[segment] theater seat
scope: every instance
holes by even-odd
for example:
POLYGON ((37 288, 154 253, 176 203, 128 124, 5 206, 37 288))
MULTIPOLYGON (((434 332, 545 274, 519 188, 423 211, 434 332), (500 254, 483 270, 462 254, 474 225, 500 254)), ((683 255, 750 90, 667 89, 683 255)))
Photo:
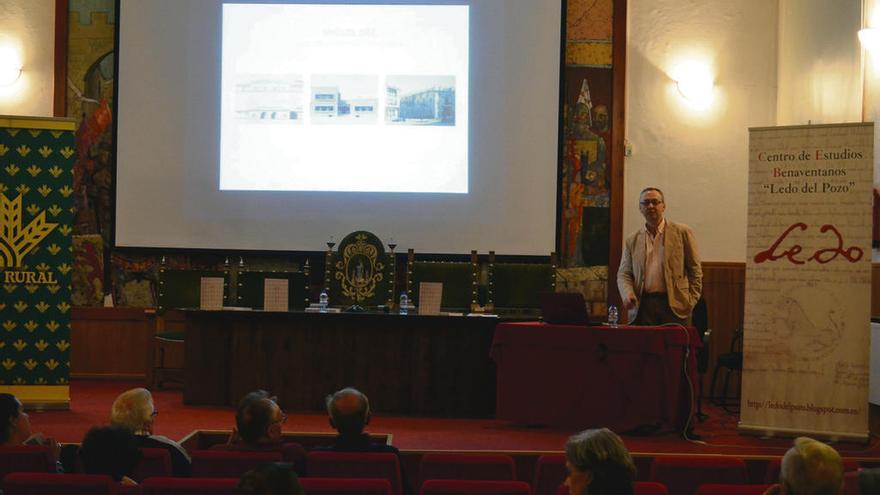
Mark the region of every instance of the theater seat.
POLYGON ((690 456, 678 456, 676 457, 658 457, 654 459, 651 468, 650 481, 656 481, 664 484, 671 495, 695 495, 698 487, 703 484, 745 484, 747 480, 746 466, 743 459, 726 457, 690 456))
POLYGON ((561 454, 541 455, 537 460, 535 474, 532 485, 533 489, 533 495, 555 495, 560 486, 562 486, 567 475, 567 471, 565 465, 565 456, 561 454))
MULTIPOLYGON (((781 470, 781 465, 782 457, 771 459, 768 464, 764 482, 767 484, 773 484, 778 483, 781 470)), ((857 472, 861 465, 856 461, 848 460, 844 460, 843 463, 844 473, 853 472, 857 472)))
POLYGON ((151 477, 169 477, 173 475, 170 453, 168 450, 160 448, 141 448, 142 456, 141 460, 133 470, 130 477, 135 481, 139 483, 145 479, 151 477))
POLYGON ((362 453, 340 452, 326 452, 318 451, 309 453, 307 457, 307 473, 309 477, 338 478, 372 478, 385 479, 390 483, 393 495, 401 495, 403 494, 398 456, 392 453, 362 453))
POLYGON ((527 483, 520 481, 493 481, 471 480, 427 480, 422 485, 420 495, 530 495, 530 488, 527 483))
POLYGON ((141 495, 193 495, 197 494, 226 495, 234 495, 238 493, 236 490, 239 480, 238 478, 184 478, 162 477, 147 478, 140 486, 141 490, 141 495))
POLYGON ((197 478, 238 478, 246 472, 266 464, 283 461, 281 452, 262 452, 240 451, 203 450, 191 452, 192 464, 192 477, 197 478))
POLYGON ((392 490, 391 485, 389 481, 384 479, 375 479, 351 478, 347 479, 333 478, 300 478, 300 483, 303 488, 306 495, 392 495, 392 490))
POLYGON ((32 472, 53 473, 57 470, 54 463, 51 459, 51 448, 48 446, 36 445, 20 445, 16 446, 4 446, 0 447, 0 481, 7 473, 20 472, 32 472))
POLYGON ((747 485, 743 484, 702 484, 697 491, 697 495, 762 495, 773 484, 751 484, 747 485))
POLYGON ((633 483, 634 491, 634 495, 668 495, 669 493, 666 486, 663 484, 658 482, 642 481, 637 481, 633 483))
POLYGON ((3 495, 114 495, 125 492, 110 476, 104 475, 72 474, 38 473, 23 473, 19 472, 7 475, 4 479, 3 495))
POLYGON ((421 481, 441 479, 464 480, 491 480, 502 481, 515 479, 513 458, 508 455, 490 454, 431 453, 423 456, 420 465, 421 481))

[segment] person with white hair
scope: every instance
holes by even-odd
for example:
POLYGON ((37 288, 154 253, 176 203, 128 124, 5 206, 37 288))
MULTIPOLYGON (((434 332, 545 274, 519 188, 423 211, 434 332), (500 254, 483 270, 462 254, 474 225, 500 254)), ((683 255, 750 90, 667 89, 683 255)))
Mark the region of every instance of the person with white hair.
POLYGON ((155 407, 151 393, 146 388, 136 388, 124 392, 117 397, 111 408, 111 425, 125 428, 134 434, 140 448, 161 448, 169 451, 171 458, 173 475, 177 477, 189 477, 191 473, 191 459, 185 449, 178 443, 164 436, 153 434, 154 424, 158 411, 155 407))
POLYGON ((766 491, 764 495, 839 495, 843 489, 844 472, 842 458, 836 450, 828 445, 808 437, 799 437, 794 440, 794 446, 787 451, 782 460, 779 484, 773 486, 766 491))

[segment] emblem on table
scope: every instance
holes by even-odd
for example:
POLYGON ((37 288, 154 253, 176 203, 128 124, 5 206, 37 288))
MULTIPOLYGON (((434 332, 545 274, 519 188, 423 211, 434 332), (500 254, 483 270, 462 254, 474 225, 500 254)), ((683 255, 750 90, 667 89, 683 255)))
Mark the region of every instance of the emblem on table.
POLYGON ((41 211, 30 221, 26 227, 22 228, 22 194, 13 200, 9 200, 4 194, 0 193, 0 268, 22 267, 24 257, 30 252, 56 228, 59 224, 46 222, 46 211, 41 211))
POLYGON ((383 273, 384 265, 379 259, 379 251, 376 246, 367 242, 367 234, 358 234, 355 238, 355 242, 345 246, 342 255, 342 260, 337 261, 335 266, 336 270, 335 277, 340 283, 343 296, 350 298, 357 302, 363 301, 375 295, 377 284, 384 279, 383 273))

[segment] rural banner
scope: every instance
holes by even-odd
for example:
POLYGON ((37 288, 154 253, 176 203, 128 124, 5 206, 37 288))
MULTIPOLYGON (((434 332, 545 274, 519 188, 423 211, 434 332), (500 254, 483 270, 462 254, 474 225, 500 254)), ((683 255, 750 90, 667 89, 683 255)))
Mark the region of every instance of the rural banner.
POLYGON ((69 377, 72 246, 71 242, 73 197, 74 124, 72 120, 0 116, 0 281, 0 391, 13 393, 26 404, 46 408, 69 408, 69 377))
POLYGON ((742 391, 740 429, 761 434, 797 435, 802 434, 831 438, 868 439, 868 389, 870 310, 873 159, 873 123, 852 124, 758 128, 750 129, 748 215, 742 391))

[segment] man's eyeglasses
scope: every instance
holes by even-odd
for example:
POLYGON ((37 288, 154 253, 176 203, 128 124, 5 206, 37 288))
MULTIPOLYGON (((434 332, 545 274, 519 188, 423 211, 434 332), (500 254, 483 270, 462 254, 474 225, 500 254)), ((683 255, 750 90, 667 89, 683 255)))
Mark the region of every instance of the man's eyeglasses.
POLYGON ((159 413, 159 411, 157 410, 153 410, 151 414, 151 417, 156 417, 159 413))
POLYGON ((651 199, 647 200, 643 200, 639 202, 643 206, 647 206, 651 205, 656 206, 663 203, 663 200, 654 199, 651 199))
POLYGON ((282 412, 280 417, 279 419, 274 422, 283 424, 287 422, 288 416, 284 413, 282 412))

